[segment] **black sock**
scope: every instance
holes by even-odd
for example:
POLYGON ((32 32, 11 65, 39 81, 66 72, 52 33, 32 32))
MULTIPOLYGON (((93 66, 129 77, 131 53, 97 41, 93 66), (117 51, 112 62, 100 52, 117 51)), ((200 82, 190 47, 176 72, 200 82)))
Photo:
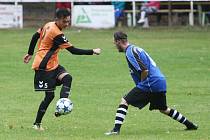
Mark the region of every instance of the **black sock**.
POLYGON ((65 75, 62 79, 61 81, 63 85, 60 92, 60 98, 68 98, 69 94, 70 96, 70 91, 71 87, 72 79, 71 75, 67 74, 69 75, 65 75))
POLYGON ((115 125, 113 129, 115 131, 120 131, 121 125, 122 125, 124 120, 127 113, 128 106, 124 105, 125 104, 120 104, 117 110, 116 115, 115 121, 115 125))
POLYGON ((39 123, 37 124, 41 123, 43 117, 49 105, 53 99, 54 97, 54 92, 45 92, 45 98, 44 99, 40 104, 37 114, 36 119, 34 124, 39 123))

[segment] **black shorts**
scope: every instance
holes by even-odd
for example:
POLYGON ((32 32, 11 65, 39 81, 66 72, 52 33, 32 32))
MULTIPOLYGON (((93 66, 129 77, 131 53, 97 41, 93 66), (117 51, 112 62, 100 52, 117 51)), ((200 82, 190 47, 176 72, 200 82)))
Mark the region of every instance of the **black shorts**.
POLYGON ((166 94, 165 93, 167 92, 153 93, 147 93, 143 92, 138 88, 136 87, 132 89, 128 94, 123 97, 129 105, 131 105, 135 107, 139 107, 137 108, 141 109, 147 105, 149 102, 150 104, 149 110, 157 109, 160 110, 166 110, 167 108, 166 98, 166 94))
POLYGON ((58 76, 61 74, 66 72, 65 68, 59 65, 55 70, 49 71, 39 70, 35 70, 34 83, 34 87, 35 91, 50 91, 55 90, 56 86, 57 86, 61 85, 61 81, 58 80, 58 76))

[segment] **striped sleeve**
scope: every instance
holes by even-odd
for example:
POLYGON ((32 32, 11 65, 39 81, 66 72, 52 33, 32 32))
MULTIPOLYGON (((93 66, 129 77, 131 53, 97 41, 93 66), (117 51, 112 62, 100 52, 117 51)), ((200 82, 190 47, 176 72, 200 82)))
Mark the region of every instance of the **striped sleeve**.
POLYGON ((147 68, 140 56, 141 55, 139 51, 133 47, 132 47, 129 53, 126 54, 128 59, 128 60, 137 71, 140 71, 147 70, 147 68))

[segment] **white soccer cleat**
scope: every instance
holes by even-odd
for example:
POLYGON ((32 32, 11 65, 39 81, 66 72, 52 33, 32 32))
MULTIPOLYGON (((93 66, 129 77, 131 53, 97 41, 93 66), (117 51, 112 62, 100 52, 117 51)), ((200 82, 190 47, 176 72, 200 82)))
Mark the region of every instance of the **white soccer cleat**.
POLYGON ((113 135, 119 135, 119 131, 117 131, 111 130, 111 131, 104 133, 104 134, 108 136, 113 135))
POLYGON ((38 131, 42 131, 46 130, 42 127, 41 123, 38 123, 34 124, 32 128, 38 131))

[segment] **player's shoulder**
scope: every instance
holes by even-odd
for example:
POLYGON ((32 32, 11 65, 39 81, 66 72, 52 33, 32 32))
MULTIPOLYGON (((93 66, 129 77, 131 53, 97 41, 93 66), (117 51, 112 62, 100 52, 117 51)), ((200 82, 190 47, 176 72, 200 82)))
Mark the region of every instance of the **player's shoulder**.
POLYGON ((144 49, 138 46, 134 45, 133 46, 132 50, 136 52, 140 52, 139 53, 144 51, 144 49))
POLYGON ((140 56, 145 53, 144 49, 143 49, 138 46, 134 45, 130 45, 126 50, 126 56, 129 57, 134 58, 135 57, 140 56))
POLYGON ((135 53, 139 53, 145 50, 143 50, 143 49, 135 45, 130 44, 126 50, 126 52, 135 53))
POLYGON ((49 22, 45 24, 44 28, 48 30, 49 33, 54 35, 55 36, 56 36, 60 34, 64 34, 62 32, 55 23, 56 22, 49 22))

